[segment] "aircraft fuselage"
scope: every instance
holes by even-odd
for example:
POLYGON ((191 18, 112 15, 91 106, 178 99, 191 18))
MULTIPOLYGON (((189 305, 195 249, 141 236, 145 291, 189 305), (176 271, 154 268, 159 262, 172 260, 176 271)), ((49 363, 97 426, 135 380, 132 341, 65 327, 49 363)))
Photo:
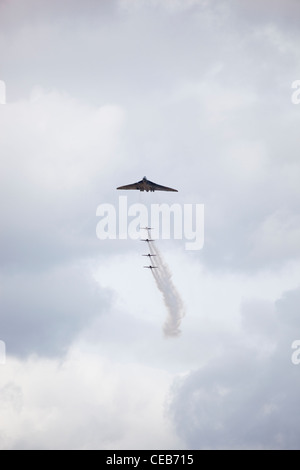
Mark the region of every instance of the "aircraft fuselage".
POLYGON ((140 184, 140 191, 152 192, 156 191, 155 190, 148 182, 147 178, 145 177, 144 177, 140 184))

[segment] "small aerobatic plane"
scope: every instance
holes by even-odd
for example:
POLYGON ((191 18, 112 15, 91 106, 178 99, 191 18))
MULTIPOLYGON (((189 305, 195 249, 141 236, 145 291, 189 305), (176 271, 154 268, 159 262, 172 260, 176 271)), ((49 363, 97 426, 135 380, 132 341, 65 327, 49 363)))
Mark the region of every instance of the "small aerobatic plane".
POLYGON ((154 254, 149 254, 151 253, 147 254, 143 254, 142 256, 146 256, 150 258, 150 257, 157 256, 154 254))
POLYGON ((159 185, 148 180, 147 181, 146 175, 141 181, 131 184, 123 186, 118 187, 117 190, 137 190, 149 192, 160 191, 167 191, 178 192, 178 190, 164 186, 159 185))
POLYGON ((152 265, 148 266, 144 266, 144 268, 147 268, 152 270, 153 269, 158 269, 158 267, 154 266, 150 266, 152 265))
POLYGON ((147 239, 149 238, 145 239, 141 239, 140 241, 143 241, 148 243, 151 242, 156 241, 152 239, 147 239))

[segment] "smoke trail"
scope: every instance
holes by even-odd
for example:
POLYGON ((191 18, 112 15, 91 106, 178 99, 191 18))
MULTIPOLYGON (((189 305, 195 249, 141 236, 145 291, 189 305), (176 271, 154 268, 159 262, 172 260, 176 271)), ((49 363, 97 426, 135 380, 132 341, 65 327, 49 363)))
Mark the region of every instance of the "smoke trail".
POLYGON ((179 328, 182 319, 185 314, 183 303, 177 290, 172 281, 172 275, 169 268, 163 259, 161 254, 153 242, 149 243, 150 254, 155 255, 155 266, 158 266, 158 269, 153 269, 151 270, 157 285, 158 289, 162 292, 165 305, 166 305, 168 313, 163 329, 166 336, 178 336, 181 332, 179 328))

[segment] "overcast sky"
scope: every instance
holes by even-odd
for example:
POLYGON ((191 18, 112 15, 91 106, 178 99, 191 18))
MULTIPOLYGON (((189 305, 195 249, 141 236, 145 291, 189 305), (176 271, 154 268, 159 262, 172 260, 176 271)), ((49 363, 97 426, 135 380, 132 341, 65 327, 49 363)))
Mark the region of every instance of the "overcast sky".
POLYGON ((88 0, 0 0, 0 295, 0 340, 6 344, 6 364, 0 364, 0 449, 300 449, 299 397, 300 367, 292 362, 292 343, 300 338, 300 185, 299 133, 300 105, 292 102, 293 82, 300 79, 299 1, 295 0, 250 1, 226 0, 88 0), (158 246, 173 275, 172 280, 185 305, 180 337, 166 339, 162 332, 167 310, 150 270, 143 269, 143 245, 137 240, 99 240, 96 235, 98 205, 111 203, 118 211, 119 186, 139 181, 145 175, 157 183, 177 188, 179 193, 129 193, 127 203, 205 204, 205 242, 202 250, 187 251, 183 240, 157 240, 158 246))

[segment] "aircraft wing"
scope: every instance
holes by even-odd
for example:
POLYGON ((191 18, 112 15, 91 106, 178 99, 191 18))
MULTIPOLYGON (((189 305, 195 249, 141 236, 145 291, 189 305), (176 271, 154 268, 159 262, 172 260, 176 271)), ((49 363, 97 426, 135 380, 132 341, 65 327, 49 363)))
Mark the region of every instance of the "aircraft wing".
POLYGON ((148 180, 147 179, 147 183, 151 186, 152 190, 163 191, 167 191, 178 192, 178 190, 168 187, 160 185, 159 185, 148 180))
POLYGON ((142 182, 143 181, 139 181, 139 182, 131 184, 118 187, 117 190, 138 190, 140 189, 140 185, 142 182))

